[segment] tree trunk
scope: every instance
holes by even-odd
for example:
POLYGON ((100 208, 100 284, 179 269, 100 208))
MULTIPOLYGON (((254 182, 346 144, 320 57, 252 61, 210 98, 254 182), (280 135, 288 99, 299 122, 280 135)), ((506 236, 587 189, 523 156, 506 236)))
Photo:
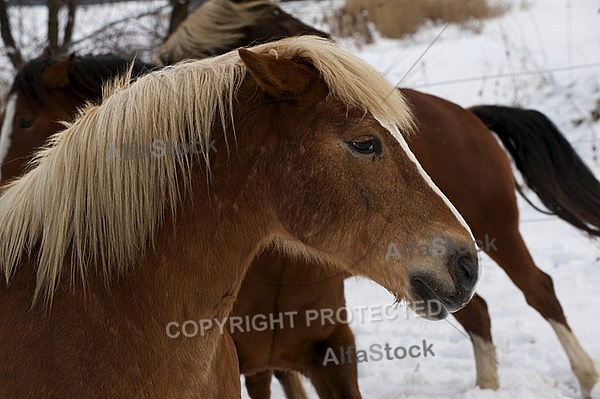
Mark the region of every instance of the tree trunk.
POLYGON ((62 45, 61 46, 62 52, 67 51, 70 47, 72 43, 72 40, 75 23, 75 17, 78 4, 78 0, 69 0, 67 4, 68 8, 67 22, 65 27, 62 45))
POLYGON ((172 10, 170 19, 168 35, 170 35, 176 30, 180 23, 184 21, 187 17, 189 12, 189 6, 190 0, 169 0, 172 6, 172 10))
POLYGON ((22 55, 19 48, 17 46, 11 31, 10 19, 8 15, 8 0, 0 0, 0 36, 1 36, 7 51, 7 55, 15 69, 20 69, 23 63, 22 55))
POLYGON ((51 54, 55 54, 59 52, 59 25, 58 16, 61 6, 61 0, 48 0, 48 28, 47 26, 48 49, 51 54))

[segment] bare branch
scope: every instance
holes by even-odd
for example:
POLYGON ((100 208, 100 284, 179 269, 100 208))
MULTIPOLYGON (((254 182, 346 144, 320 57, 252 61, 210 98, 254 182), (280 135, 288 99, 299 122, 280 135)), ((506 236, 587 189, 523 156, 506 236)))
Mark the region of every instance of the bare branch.
POLYGON ((104 25, 100 28, 81 38, 71 43, 71 47, 77 45, 85 41, 95 37, 100 34, 107 31, 112 28, 118 25, 134 20, 148 16, 155 15, 168 7, 168 5, 163 5, 153 10, 133 16, 124 17, 124 18, 113 21, 111 23, 104 25))
POLYGON ((69 0, 67 4, 68 8, 68 13, 66 25, 64 31, 63 42, 61 47, 64 53, 71 45, 75 23, 75 19, 78 2, 77 0, 69 0))
POLYGON ((189 6, 190 0, 170 0, 172 8, 169 26, 168 35, 170 35, 176 30, 180 23, 184 21, 187 17, 189 12, 189 6))

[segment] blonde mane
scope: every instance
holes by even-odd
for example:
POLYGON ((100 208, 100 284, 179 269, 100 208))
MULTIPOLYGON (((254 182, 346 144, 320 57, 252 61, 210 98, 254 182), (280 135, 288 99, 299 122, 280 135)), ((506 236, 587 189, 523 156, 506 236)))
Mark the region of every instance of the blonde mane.
MULTIPOLYGON (((156 140, 188 143, 209 138, 214 121, 220 120, 223 126, 232 123, 232 112, 236 91, 246 75, 246 69, 236 51, 210 59, 183 63, 151 73, 130 84, 125 76, 116 82, 100 106, 87 106, 75 122, 53 137, 51 145, 37 155, 35 168, 8 186, 0 197, 0 268, 8 282, 21 262, 29 261, 38 264, 34 302, 42 296, 46 305, 50 303, 62 272, 71 272, 72 281, 79 280, 85 285, 86 277, 95 271, 101 272, 108 283, 114 275, 122 273, 141 256, 161 225, 165 212, 174 212, 179 202, 180 188, 178 177, 189 172, 193 158, 182 156, 126 160, 106 159, 109 147, 131 143, 148 144, 156 140)), ((330 96, 348 105, 369 112, 401 140, 397 129, 408 131, 412 127, 410 112, 399 92, 370 66, 326 40, 304 35, 258 46, 251 51, 288 58, 300 58, 314 65, 330 89, 330 96)), ((208 167, 210 161, 207 148, 203 156, 208 167)))
POLYGON ((254 24, 256 20, 269 13, 275 5, 270 0, 259 0, 242 3, 238 3, 228 0, 209 0, 187 17, 185 21, 177 28, 159 48, 152 61, 157 64, 164 64, 166 59, 171 64, 187 58, 196 59, 201 59, 213 56, 229 48, 245 35, 239 31, 243 28, 254 24))

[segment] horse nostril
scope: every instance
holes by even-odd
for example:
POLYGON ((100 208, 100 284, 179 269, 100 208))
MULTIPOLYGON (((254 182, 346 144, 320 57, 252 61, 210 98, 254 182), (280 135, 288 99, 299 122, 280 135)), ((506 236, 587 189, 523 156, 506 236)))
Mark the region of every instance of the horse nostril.
POLYGON ((468 256, 462 256, 458 259, 458 263, 464 274, 465 278, 470 281, 477 279, 478 271, 476 263, 468 256))

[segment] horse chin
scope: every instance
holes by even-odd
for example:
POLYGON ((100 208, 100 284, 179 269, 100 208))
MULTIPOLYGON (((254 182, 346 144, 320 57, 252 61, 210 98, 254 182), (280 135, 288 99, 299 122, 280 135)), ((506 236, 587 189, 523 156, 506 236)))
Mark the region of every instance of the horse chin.
POLYGON ((447 318, 450 313, 447 308, 443 306, 440 302, 438 302, 440 307, 436 310, 431 312, 426 310, 424 311, 420 309, 413 308, 417 315, 423 318, 428 320, 435 321, 441 320, 447 318))
POLYGON ((471 297, 468 293, 458 292, 451 294, 447 293, 443 288, 440 288, 440 283, 431 277, 423 275, 414 275, 411 279, 411 295, 413 299, 410 304, 413 311, 423 318, 430 320, 440 320, 446 318, 449 314, 454 312, 463 308, 471 297))

